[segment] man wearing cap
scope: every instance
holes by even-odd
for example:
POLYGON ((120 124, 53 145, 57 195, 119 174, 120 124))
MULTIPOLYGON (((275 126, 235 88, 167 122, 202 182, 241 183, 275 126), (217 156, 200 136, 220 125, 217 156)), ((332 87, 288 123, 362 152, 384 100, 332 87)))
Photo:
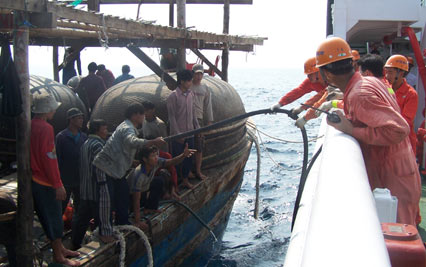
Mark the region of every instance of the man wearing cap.
POLYGON ((79 266, 80 262, 68 259, 66 257, 74 257, 79 255, 79 253, 65 249, 62 243, 63 225, 61 203, 66 197, 66 192, 61 180, 57 162, 53 127, 46 121, 53 118, 56 110, 61 103, 57 102, 46 90, 42 89, 33 93, 33 105, 32 110, 34 117, 31 122, 31 149, 30 149, 32 177, 32 190, 34 201, 34 207, 40 222, 47 237, 51 241, 51 245, 53 250, 53 260, 58 263, 71 266, 79 266))
POLYGON ((415 225, 421 191, 420 178, 415 158, 413 154, 408 136, 410 129, 406 121, 401 115, 395 97, 390 94, 385 84, 375 77, 363 77, 359 72, 355 72, 352 63, 352 57, 349 45, 342 38, 334 37, 326 40, 317 48, 316 61, 321 74, 326 82, 341 89, 344 94, 344 109, 345 115, 338 111, 341 122, 337 123, 327 122, 332 126, 358 140, 362 151, 371 188, 388 188, 394 196, 398 197, 397 222, 415 225))
POLYGON ((70 108, 67 112, 67 118, 68 124, 67 128, 63 130, 56 135, 56 148, 59 167, 62 181, 67 192, 67 196, 65 200, 62 204, 62 210, 64 211, 70 199, 71 193, 73 194, 73 199, 74 209, 78 210, 80 198, 80 180, 79 169, 80 149, 81 147, 87 139, 87 135, 81 131, 84 117, 83 113, 77 108, 70 108))
MULTIPOLYGON (((191 89, 194 93, 194 107, 195 115, 197 119, 199 126, 202 127, 212 124, 214 120, 213 117, 212 105, 211 94, 210 90, 206 84, 201 83, 203 78, 204 72, 203 65, 199 64, 195 64, 192 69, 194 73, 191 89)), ((195 136, 195 148, 197 151, 195 154, 196 178, 204 179, 207 177, 201 172, 202 158, 202 151, 204 143, 204 138, 202 134, 198 134, 200 135, 195 136)))

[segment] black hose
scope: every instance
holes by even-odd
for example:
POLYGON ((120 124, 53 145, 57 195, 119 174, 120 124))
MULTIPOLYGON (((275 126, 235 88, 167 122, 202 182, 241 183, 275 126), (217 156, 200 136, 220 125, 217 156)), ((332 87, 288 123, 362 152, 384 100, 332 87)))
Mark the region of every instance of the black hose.
POLYGON ((305 173, 302 173, 301 180, 300 178, 299 186, 297 194, 296 201, 294 207, 292 220, 291 231, 293 230, 294 225, 297 215, 300 203, 301 198, 304 188, 308 175, 312 167, 322 150, 322 144, 321 146, 312 158, 312 159, 305 173))
POLYGON ((163 203, 170 203, 177 204, 184 208, 195 218, 199 221, 202 226, 203 226, 208 230, 215 240, 217 240, 217 239, 212 230, 195 212, 185 204, 177 200, 173 199, 169 200, 167 200, 160 202, 163 203))

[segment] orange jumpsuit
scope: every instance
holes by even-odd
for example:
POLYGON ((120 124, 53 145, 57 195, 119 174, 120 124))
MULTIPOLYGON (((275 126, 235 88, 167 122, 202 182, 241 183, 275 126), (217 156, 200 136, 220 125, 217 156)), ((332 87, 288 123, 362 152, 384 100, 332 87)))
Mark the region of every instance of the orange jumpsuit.
MULTIPOLYGON (((319 92, 325 89, 327 87, 326 86, 319 83, 311 83, 307 77, 300 85, 289 92, 280 99, 279 103, 283 106, 293 102, 294 101, 298 99, 304 95, 313 91, 319 92)), ((319 96, 318 99, 320 98, 319 96)))
MULTIPOLYGON (((317 94, 317 95, 321 94, 321 98, 313 104, 308 100, 305 104, 310 105, 316 108, 319 108, 323 102, 324 103, 326 100, 328 95, 328 91, 326 89, 317 94)), ((306 113, 304 116, 304 117, 306 121, 316 118, 315 110, 310 108, 306 113)))
POLYGON ((401 110, 401 114, 410 126, 410 132, 409 137, 412 147, 414 153, 416 156, 416 134, 414 130, 414 121, 417 111, 418 101, 418 97, 417 93, 414 88, 413 88, 406 82, 405 78, 403 83, 395 92, 397 102, 401 110))
POLYGON ((404 118, 400 115, 400 111, 396 100, 388 91, 386 86, 375 77, 362 77, 359 73, 355 73, 348 83, 344 95, 344 110, 347 118, 352 121, 354 128, 351 135, 359 141, 364 158, 371 188, 388 188, 398 199, 397 222, 415 225, 421 192, 421 186, 420 177, 415 159, 408 136, 410 129, 404 118))

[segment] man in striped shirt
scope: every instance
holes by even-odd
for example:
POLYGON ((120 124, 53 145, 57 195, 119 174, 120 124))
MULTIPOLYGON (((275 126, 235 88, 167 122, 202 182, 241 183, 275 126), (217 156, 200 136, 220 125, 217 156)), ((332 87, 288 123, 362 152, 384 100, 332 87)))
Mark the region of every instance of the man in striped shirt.
POLYGON ((97 119, 90 122, 89 127, 89 136, 85 143, 81 146, 80 157, 80 207, 77 212, 73 217, 72 226, 72 243, 75 249, 81 248, 81 243, 83 239, 90 221, 94 217, 96 226, 98 223, 98 209, 98 189, 95 166, 91 165, 95 157, 102 149, 105 144, 108 132, 106 122, 103 120, 97 119))

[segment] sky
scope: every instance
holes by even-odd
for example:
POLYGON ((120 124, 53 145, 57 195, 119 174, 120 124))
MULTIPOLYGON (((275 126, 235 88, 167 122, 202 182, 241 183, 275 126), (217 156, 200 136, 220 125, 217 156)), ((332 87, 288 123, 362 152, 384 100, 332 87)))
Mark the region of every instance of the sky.
MULTIPOLYGON (((229 69, 249 68, 253 69, 260 68, 265 69, 290 68, 303 70, 303 64, 306 59, 315 55, 315 51, 320 42, 325 39, 326 19, 326 0, 300 0, 296 1, 284 0, 253 0, 253 5, 230 5, 230 34, 235 35, 260 36, 268 38, 262 46, 256 46, 254 52, 246 52, 230 51, 229 69)), ((139 76, 152 74, 151 70, 147 67, 129 51, 125 48, 85 48, 81 54, 83 75, 87 75, 87 65, 93 61, 99 64, 104 64, 117 76, 121 74, 121 65, 126 64, 130 65, 132 75, 139 76)), ((223 5, 186 4, 186 27, 194 26, 197 30, 217 33, 221 33, 223 29, 223 5)), ((49 47, 33 47, 29 51, 30 73, 46 77, 53 78, 52 51, 49 47)), ((168 25, 168 5, 154 4, 146 4, 141 6, 140 13, 140 18, 150 21, 156 21, 156 24, 168 25)), ((102 5, 100 11, 105 14, 135 19, 137 12, 137 5, 102 5)), ((154 61, 159 62, 158 48, 147 48, 143 49, 154 61)), ((209 51, 201 51, 213 62, 217 55, 221 55, 221 51, 209 51)), ((187 62, 194 63, 198 58, 187 49, 187 62)), ((65 47, 59 47, 59 62, 61 64, 65 47)))

